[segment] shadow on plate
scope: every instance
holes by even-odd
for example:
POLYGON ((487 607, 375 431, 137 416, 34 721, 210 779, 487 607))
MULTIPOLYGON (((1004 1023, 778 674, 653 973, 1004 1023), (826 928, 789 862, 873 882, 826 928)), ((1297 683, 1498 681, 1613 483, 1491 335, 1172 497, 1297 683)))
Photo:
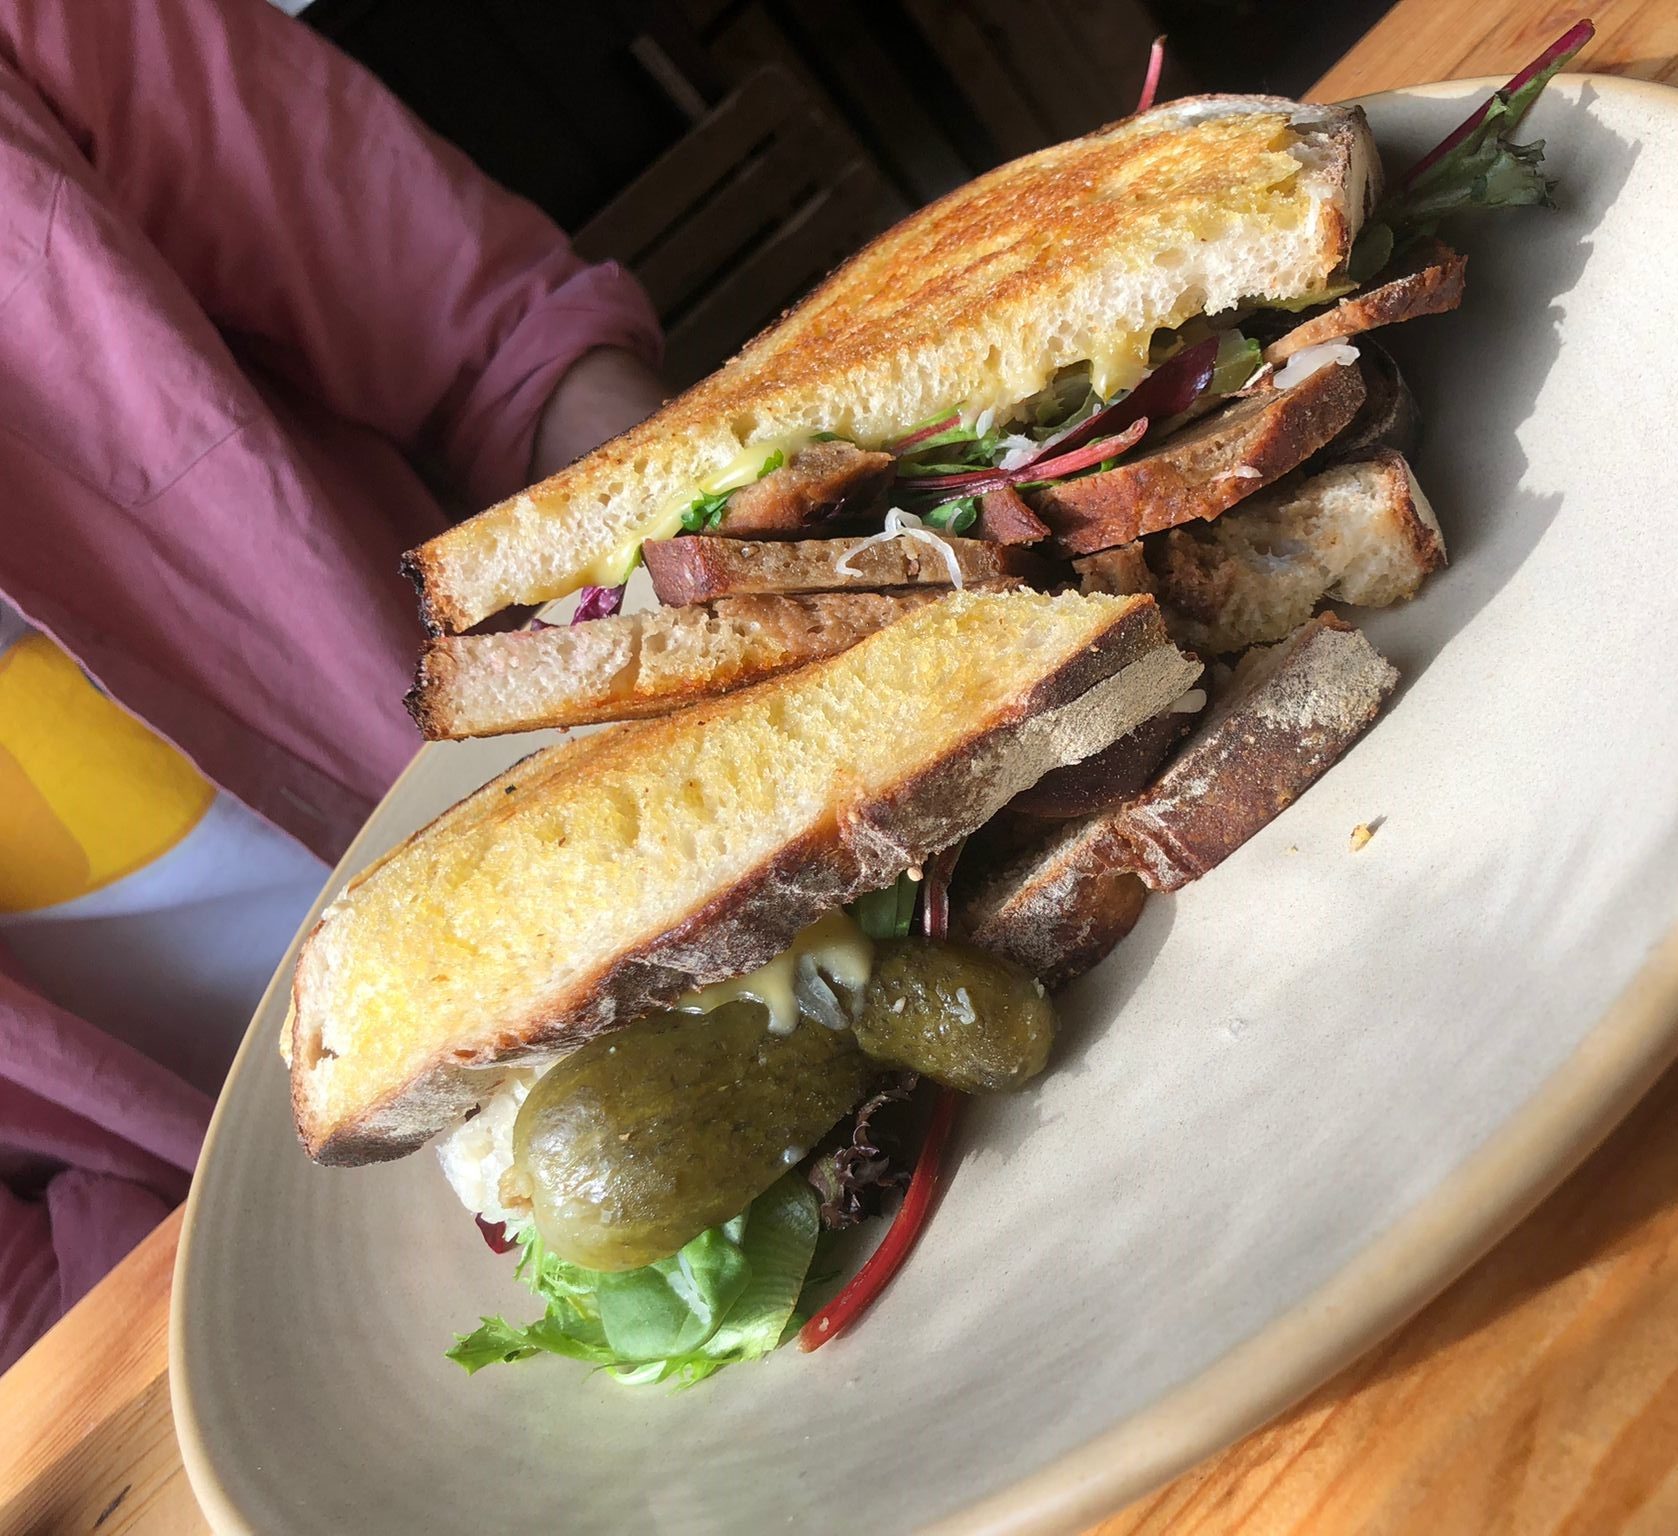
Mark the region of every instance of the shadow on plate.
MULTIPOLYGON (((1560 301, 1576 287, 1594 248, 1592 237, 1628 179, 1641 145, 1622 138, 1592 114, 1599 92, 1587 83, 1576 102, 1550 101, 1546 167, 1556 179, 1560 215, 1540 210, 1515 210, 1465 219, 1443 231, 1471 258, 1464 307, 1450 316, 1397 326, 1383 337, 1416 393, 1424 424, 1415 469, 1440 518, 1451 563, 1416 601, 1441 609, 1443 621, 1424 626, 1406 623, 1408 605, 1381 615, 1357 614, 1402 673, 1395 708, 1411 684, 1518 572, 1561 510, 1563 494, 1523 488, 1528 460, 1518 441, 1560 351, 1560 301), (1558 261, 1557 244, 1576 223, 1584 225, 1565 261, 1558 261), (1573 169, 1588 158, 1610 168, 1589 181, 1573 169), (1473 466, 1469 474, 1447 478, 1440 467, 1448 461, 1473 466)), ((1612 361, 1605 359, 1604 386, 1613 388, 1612 361)))
MULTIPOLYGON (((1453 562, 1414 603, 1384 612, 1345 610, 1400 669, 1400 684, 1387 715, 1402 708, 1405 691, 1517 574, 1554 523, 1564 495, 1523 488, 1529 461, 1519 442, 1520 429, 1532 419, 1560 349, 1560 301, 1576 287, 1593 250, 1592 235, 1626 183, 1640 146, 1617 135, 1591 114, 1599 93, 1587 84, 1576 102, 1556 101, 1547 116, 1551 168, 1563 212, 1520 210, 1461 221, 1465 227, 1445 231, 1471 258, 1465 306, 1455 314, 1395 328, 1382 338, 1400 361, 1423 410, 1424 431, 1416 472, 1439 514, 1453 562), (1611 167, 1588 182, 1573 167, 1587 160, 1611 167), (1446 478, 1445 464, 1471 465, 1470 474, 1446 478), (1572 238, 1573 246, 1560 261, 1555 243, 1572 238), (1433 611, 1419 623, 1421 603, 1433 611)), ((1175 927, 1175 904, 1171 896, 1152 895, 1137 928, 1097 969, 1065 988, 1057 1000, 1063 1025, 1050 1072, 1077 1074, 1103 1028, 1124 1028, 1124 1010, 1175 927)), ((1055 1118, 1041 1095, 1028 1094, 1003 1103, 970 1105, 948 1171, 953 1176, 964 1146, 1009 1157, 1055 1118)), ((1533 892, 1534 901, 1562 900, 1572 875, 1562 861, 1547 873, 1554 886, 1533 892)), ((1678 1195, 1677 1152, 1671 1191, 1678 1195)), ((1379 741, 1381 721, 1365 740, 1379 741)), ((1208 1018, 1207 1028, 1228 1027, 1208 1018)))

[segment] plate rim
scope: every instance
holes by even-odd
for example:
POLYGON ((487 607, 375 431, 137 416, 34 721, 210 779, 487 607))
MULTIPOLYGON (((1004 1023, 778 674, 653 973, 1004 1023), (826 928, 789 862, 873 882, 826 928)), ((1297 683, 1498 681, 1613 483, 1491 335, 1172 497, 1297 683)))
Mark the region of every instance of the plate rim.
MULTIPOLYGON (((1678 1056, 1678 925, 1672 926, 1616 1000, 1529 1101, 1427 1197, 1311 1295, 1175 1391, 999 1491, 921 1527, 922 1536, 1076 1536, 1279 1416, 1403 1325, 1507 1236, 1602 1143, 1678 1056)), ((184 1469, 200 1509, 216 1536, 259 1536, 223 1484, 197 1418, 184 1348, 187 1273, 192 1260, 201 1186, 196 1174, 187 1195, 171 1282, 167 1360, 172 1421, 184 1469)), ((259 1018, 289 981, 297 948, 326 903, 363 864, 362 851, 385 805, 400 792, 433 743, 424 745, 392 784, 332 871, 253 1012, 259 1018)), ((1678 86, 1588 70, 1557 76, 1614 96, 1640 97, 1678 117, 1678 86)), ((1347 98, 1347 105, 1393 99, 1432 99, 1498 89, 1504 76, 1477 76, 1406 86, 1347 98)), ((220 1094, 198 1158, 203 1166, 223 1131, 227 1096, 220 1094)), ((274 1048, 267 1034, 249 1028, 229 1071, 229 1080, 250 1050, 274 1048)))

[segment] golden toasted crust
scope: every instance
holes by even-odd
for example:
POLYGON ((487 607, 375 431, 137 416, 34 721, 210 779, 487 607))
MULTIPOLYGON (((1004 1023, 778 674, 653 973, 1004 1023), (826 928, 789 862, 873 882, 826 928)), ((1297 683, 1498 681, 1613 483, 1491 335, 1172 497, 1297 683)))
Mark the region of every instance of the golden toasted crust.
POLYGON ((1432 237, 1423 241, 1394 276, 1376 288, 1347 297, 1328 310, 1303 322, 1264 349, 1264 360, 1277 365, 1304 348, 1423 316, 1451 311, 1460 306, 1465 286, 1466 258, 1432 237))
POLYGON ((661 716, 841 652, 918 605, 938 599, 937 590, 729 598, 709 606, 681 607, 596 620, 586 625, 501 634, 438 637, 427 644, 406 706, 428 740, 452 739, 661 716))
POLYGON ((1106 471, 1047 488, 1037 496, 1037 510, 1054 531, 1053 547, 1063 554, 1078 555, 1129 543, 1140 536, 1195 519, 1213 518, 1295 467, 1326 444, 1352 420, 1364 398, 1364 384, 1357 368, 1330 364, 1288 389, 1269 390, 1235 401, 1163 441, 1159 446, 1106 471))
POLYGON ((1199 671, 1165 641, 1152 600, 1016 594, 946 595, 841 655, 674 716, 601 733, 576 747, 538 754, 463 802, 330 905, 300 954, 294 987, 293 1104, 304 1145, 320 1161, 355 1162, 400 1156, 475 1102, 484 1073, 517 1061, 550 1059, 701 984, 744 972, 772 958, 807 922, 963 836, 1049 767, 1087 755, 1179 695, 1199 671))
POLYGON ((1040 388, 1058 368, 1085 359, 1101 359, 1112 388, 1139 378, 1153 330, 1257 296, 1291 299, 1324 285, 1345 258, 1380 179, 1367 123, 1359 109, 1307 106, 1272 98, 1201 98, 1177 102, 997 169, 916 213, 867 247, 722 369, 642 423, 552 478, 430 541, 408 559, 430 624, 457 630, 508 604, 556 597, 586 581, 616 581, 639 541, 674 533, 670 520, 699 482, 748 448, 786 434, 831 431, 877 447, 912 423, 944 413, 1011 404, 1040 388))
MULTIPOLYGON (((757 542, 701 536, 651 542, 644 546, 645 563, 660 602, 671 606, 707 602, 735 595, 882 589, 922 585, 949 587, 951 580, 946 560, 926 542, 906 537, 870 544, 862 537, 783 542, 757 542), (848 564, 852 575, 839 570, 840 563, 848 564)), ((1010 587, 1051 575, 1045 561, 1023 550, 974 539, 952 537, 941 541, 954 554, 964 585, 1010 587)))

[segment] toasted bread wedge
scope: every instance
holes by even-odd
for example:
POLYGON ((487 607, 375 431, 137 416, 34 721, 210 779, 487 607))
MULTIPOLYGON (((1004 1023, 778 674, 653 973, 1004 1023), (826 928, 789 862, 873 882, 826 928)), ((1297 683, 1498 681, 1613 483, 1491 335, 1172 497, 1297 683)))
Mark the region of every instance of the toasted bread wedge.
POLYGON ((919 421, 1016 403, 1043 387, 1059 368, 1094 359, 1104 392, 1131 386, 1141 377, 1153 332, 1255 297, 1292 300, 1327 286, 1379 195, 1379 161, 1362 110, 1253 96, 1182 99, 999 168, 917 212, 869 245, 726 366, 638 426, 555 476, 418 547, 408 558, 430 624, 456 632, 508 605, 549 600, 587 583, 619 582, 642 541, 670 537, 700 482, 786 438, 830 430, 878 448, 919 421))
MULTIPOLYGON (((1070 856, 1029 855, 985 890, 993 894, 982 905, 960 914, 958 931, 970 943, 1015 962, 1049 988, 1058 988, 1095 967, 1130 933, 1141 915, 1148 893, 1147 885, 1123 865, 1123 850, 1116 842, 1099 849, 1093 837, 1079 840, 1070 856), (994 893, 1006 890, 1009 898, 997 901, 994 893)), ((1070 840, 1058 837, 1052 846, 1058 849, 1070 840)))
MULTIPOLYGON (((789 542, 755 542, 701 536, 650 542, 644 546, 645 563, 660 603, 671 606, 708 602, 735 595, 801 593, 925 586, 949 588, 952 580, 946 560, 926 542, 906 537, 874 544, 860 537, 789 542)), ((942 541, 955 557, 964 585, 1007 588, 1050 575, 1046 563, 1029 552, 973 539, 951 537, 942 541)))
POLYGON ((540 752, 492 782, 351 884, 328 908, 302 948, 294 980, 293 1113, 309 1154, 332 1164, 379 1160, 409 1152, 474 1103, 488 1075, 512 1063, 548 1060, 683 993, 766 963, 819 914, 893 878, 976 827, 1046 770, 1094 752, 1180 695, 1200 671, 1165 640, 1152 599, 960 592, 921 607, 839 655, 667 718, 614 728, 581 744, 540 752))
POLYGON ((1466 258, 1431 236, 1419 242, 1392 278, 1375 288, 1349 296, 1327 310, 1308 319, 1265 348, 1264 361, 1278 365, 1302 349, 1426 315, 1448 312, 1460 306, 1465 284, 1466 258))
POLYGON ((958 863, 952 892, 957 901, 986 878, 1029 851, 1038 850, 1061 823, 1115 809, 1147 787, 1170 752, 1192 728, 1197 718, 1192 706, 1205 703, 1203 690, 1195 687, 1170 709, 1139 725, 1099 753, 1052 771, 1018 796, 967 839, 958 863))
POLYGON ((1397 682, 1397 673, 1358 632, 1331 613, 1312 620, 1279 645, 1254 650, 1239 666, 1217 707, 1153 786, 1117 811, 1068 823, 1043 844, 984 882, 957 908, 954 925, 973 943, 1019 960, 1051 986, 1096 964, 1129 929, 1140 906, 1130 878, 1158 890, 1175 890, 1210 871, 1286 808, 1369 727, 1397 682))
POLYGON ((1364 384, 1356 367, 1323 367, 1290 389, 1274 389, 1236 400, 1110 470, 1057 484, 1036 494, 1036 510, 1054 532, 1053 547, 1062 554, 1080 555, 1129 543, 1140 536, 1193 520, 1214 518, 1309 458, 1352 421, 1364 398, 1364 384))
POLYGON ((841 439, 814 443, 793 455, 787 463, 731 494, 715 532, 730 538, 795 538, 811 528, 852 519, 881 505, 895 481, 896 461, 890 453, 867 451, 841 439))
POLYGON ((435 638, 423 652, 415 685, 405 702, 428 739, 450 739, 659 716, 842 651, 917 606, 938 599, 937 589, 924 592, 820 594, 814 596, 729 598, 709 606, 669 608, 537 631, 435 638))
POLYGON ((1437 519, 1405 459, 1393 450, 1377 449, 1292 485, 1256 496, 1214 522, 1177 527, 1144 543, 1153 586, 1174 640, 1204 654, 1219 654, 1281 639, 1303 623, 1324 599, 1378 608, 1412 597, 1426 576, 1446 564, 1446 552, 1437 519))
POLYGON ((1113 826, 1130 850, 1129 863, 1153 889, 1174 890, 1205 874, 1286 808, 1370 726, 1397 682, 1397 672, 1358 631, 1329 612, 1304 624, 1278 645, 1256 648, 1240 661, 1226 696, 1153 786, 1113 816, 1113 826))

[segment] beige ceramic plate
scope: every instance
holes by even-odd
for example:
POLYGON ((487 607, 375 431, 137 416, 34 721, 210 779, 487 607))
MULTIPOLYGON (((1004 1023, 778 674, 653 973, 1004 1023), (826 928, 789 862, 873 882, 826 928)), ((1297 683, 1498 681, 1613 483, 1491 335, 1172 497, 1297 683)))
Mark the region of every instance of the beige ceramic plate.
MULTIPOLYGON (((285 997, 270 992, 222 1098, 193 1192, 175 1283, 171 1381, 182 1447, 196 1493, 220 1532, 594 1532, 1071 1531, 1224 1443, 1302 1394, 1442 1287, 1564 1173, 1649 1084, 1678 1041, 1678 794, 1678 695, 1665 676, 1678 610, 1678 526, 1669 499, 1677 353, 1678 93, 1596 77, 1553 85, 1530 126, 1548 140, 1564 212, 1496 215, 1462 236, 1472 256, 1466 309, 1393 333, 1431 424, 1418 469, 1442 516, 1455 561, 1413 606, 1369 622, 1407 680, 1386 718, 1322 783, 1211 877, 1174 900, 1158 900, 1116 957, 1072 991, 1056 1068, 1023 1098, 976 1105, 961 1127, 954 1183, 914 1260, 864 1327, 810 1358, 788 1351, 679 1395, 624 1389, 556 1359, 467 1378, 441 1351, 479 1312, 530 1307, 446 1189, 429 1152, 377 1169, 329 1172, 309 1165, 293 1138, 275 1042, 285 997), (1354 856, 1348 834, 1379 817, 1376 839, 1354 856)), ((530 741, 429 748, 391 794, 337 875, 338 881, 530 747, 530 741)), ((1368 103, 1390 161, 1400 163, 1454 125, 1474 90, 1446 85, 1368 103)))

